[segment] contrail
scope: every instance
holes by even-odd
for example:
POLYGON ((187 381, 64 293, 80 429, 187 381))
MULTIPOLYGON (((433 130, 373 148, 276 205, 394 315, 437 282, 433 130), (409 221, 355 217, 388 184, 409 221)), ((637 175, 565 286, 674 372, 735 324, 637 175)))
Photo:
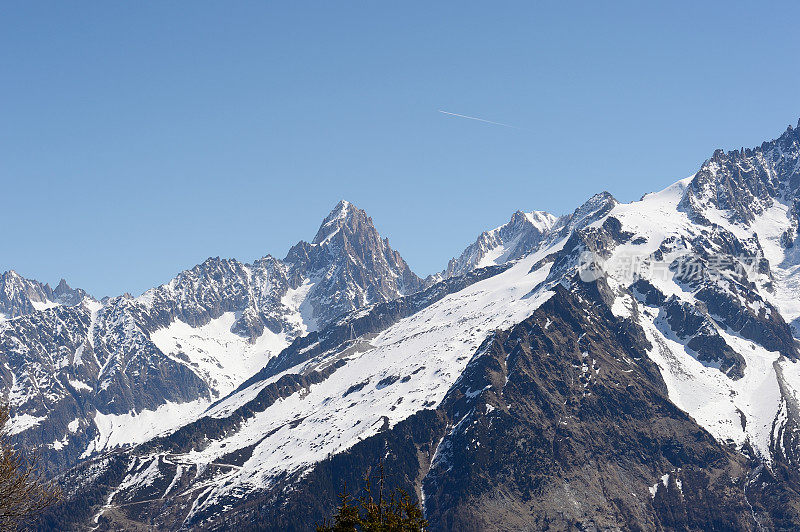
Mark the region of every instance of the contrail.
POLYGON ((454 113, 449 112, 442 110, 438 110, 440 113, 452 116, 475 120, 487 123, 515 129, 522 129, 513 125, 486 120, 481 118, 475 117, 454 113))

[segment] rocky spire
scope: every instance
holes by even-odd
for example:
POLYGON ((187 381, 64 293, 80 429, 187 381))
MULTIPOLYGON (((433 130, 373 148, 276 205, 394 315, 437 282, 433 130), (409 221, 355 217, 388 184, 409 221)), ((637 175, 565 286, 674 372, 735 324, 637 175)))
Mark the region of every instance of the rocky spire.
POLYGON ((399 253, 390 247, 388 239, 383 239, 374 226, 372 219, 365 212, 348 201, 341 200, 323 221, 312 243, 300 242, 290 250, 285 260, 289 264, 295 284, 304 279, 316 279, 308 300, 313 306, 317 323, 325 323, 341 314, 369 304, 387 301, 420 290, 424 284, 411 270, 399 253))

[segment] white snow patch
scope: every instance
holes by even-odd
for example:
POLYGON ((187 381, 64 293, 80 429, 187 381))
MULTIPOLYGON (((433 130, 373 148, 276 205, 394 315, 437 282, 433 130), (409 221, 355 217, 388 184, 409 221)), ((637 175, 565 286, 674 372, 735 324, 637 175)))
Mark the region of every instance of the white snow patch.
POLYGON ((87 391, 91 391, 92 387, 81 381, 75 380, 68 380, 69 384, 76 390, 80 391, 82 390, 87 391))
POLYGON ((35 301, 31 301, 32 305, 36 311, 41 311, 53 308, 60 306, 59 304, 51 301, 39 302, 35 301))
POLYGON ((668 389, 670 399, 680 408, 688 413, 702 426, 722 441, 729 440, 740 446, 747 440, 764 460, 770 461, 769 443, 771 427, 780 407, 780 393, 775 372, 772 365, 780 355, 724 331, 719 331, 728 344, 745 358, 746 365, 743 378, 734 381, 716 368, 706 366, 691 355, 682 344, 663 335, 654 324, 654 317, 642 312, 643 319, 639 322, 644 326, 645 335, 653 346, 648 356, 658 365, 668 389), (742 428, 742 414, 746 420, 746 428, 742 428))
POLYGON ((153 457, 147 467, 140 470, 133 474, 129 474, 119 486, 117 492, 132 488, 137 490, 150 485, 160 476, 159 465, 159 457, 153 457))
POLYGON ((203 413, 210 403, 203 398, 195 401, 184 403, 166 403, 153 410, 145 410, 141 412, 118 415, 110 414, 95 413, 94 421, 100 434, 87 447, 82 456, 83 459, 94 453, 117 447, 142 443, 158 435, 176 430, 196 419, 203 413))
POLYGON ((11 418, 8 423, 8 435, 15 435, 36 426, 47 419, 47 416, 39 417, 28 414, 21 414, 11 418))
POLYGON ((291 314, 288 317, 288 321, 293 324, 302 336, 309 332, 317 330, 318 326, 314 317, 314 310, 307 298, 310 291, 319 279, 306 279, 297 289, 289 289, 281 299, 281 303, 290 310, 291 314))
POLYGON ((58 451, 62 450, 62 449, 68 445, 68 434, 65 434, 63 438, 59 440, 52 442, 49 446, 55 450, 58 451))
POLYGON ((289 343, 285 334, 276 334, 265 328, 263 333, 255 342, 232 332, 231 328, 236 320, 236 314, 230 311, 200 327, 193 327, 179 320, 151 334, 151 340, 162 352, 184 364, 187 357, 189 367, 214 390, 221 396, 227 395, 246 379, 264 366, 268 360, 285 348, 289 343))

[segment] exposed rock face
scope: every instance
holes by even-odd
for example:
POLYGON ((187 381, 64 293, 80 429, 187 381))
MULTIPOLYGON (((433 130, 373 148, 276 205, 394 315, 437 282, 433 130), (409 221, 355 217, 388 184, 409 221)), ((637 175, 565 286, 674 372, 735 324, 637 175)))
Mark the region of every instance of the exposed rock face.
POLYGON ((75 306, 79 304, 87 294, 82 290, 70 288, 63 278, 54 291, 48 284, 43 284, 37 281, 24 278, 12 270, 0 274, 0 319, 7 319, 29 314, 41 309, 57 305, 75 306))
POLYGON ((743 491, 746 461, 727 450, 670 401, 657 367, 647 357, 648 346, 641 330, 614 317, 592 285, 577 286, 571 291, 561 288, 528 319, 506 332, 496 334, 482 347, 441 407, 448 412, 452 427, 439 444, 430 470, 424 481, 426 515, 435 529, 486 530, 507 527, 513 529, 626 529, 634 526, 646 529, 685 527, 692 529, 748 529, 754 525, 743 491), (672 497, 671 506, 658 504, 661 497, 672 497), (660 481, 667 475, 682 487, 660 481))
POLYGON ((175 320, 179 320, 193 327, 200 327, 228 312, 240 313, 232 329, 237 333, 251 339, 259 338, 266 328, 276 333, 292 328, 287 317, 292 312, 280 301, 289 288, 286 265, 270 256, 266 256, 250 265, 231 259, 210 258, 191 269, 182 272, 167 284, 148 291, 135 301, 140 308, 138 314, 151 332, 167 326, 175 320))
POLYGON ((311 244, 300 242, 290 250, 284 262, 290 265, 289 276, 293 283, 293 288, 300 286, 299 279, 312 280, 315 285, 309 291, 307 301, 312 309, 315 322, 322 327, 342 314, 370 304, 383 302, 415 292, 422 288, 422 282, 410 269, 399 253, 391 248, 387 239, 382 239, 367 214, 348 202, 342 200, 325 219, 311 244))
POLYGON ((47 302, 47 292, 42 284, 25 279, 20 276, 15 271, 11 270, 0 275, 0 311, 8 317, 16 317, 22 315, 31 313, 35 311, 34 303, 41 303, 43 304, 47 302))
POLYGON ((719 334, 712 318, 702 313, 695 307, 678 299, 674 296, 670 296, 663 304, 665 320, 669 327, 681 340, 685 342, 687 347, 697 353, 697 357, 700 361, 717 364, 721 371, 732 378, 737 379, 743 376, 746 363, 743 357, 732 349, 719 334))
POLYGON ((715 151, 711 159, 705 162, 692 181, 680 205, 695 214, 698 221, 704 220, 702 213, 709 205, 726 212, 732 222, 749 223, 771 206, 776 199, 785 199, 796 202, 800 185, 800 121, 797 128, 788 127, 785 133, 775 140, 763 143, 760 147, 725 152, 721 150, 715 151))
POLYGON ((72 306, 79 305, 88 295, 83 289, 73 289, 67 284, 66 280, 62 278, 52 293, 52 298, 56 303, 67 306, 72 306))
POLYGON ((541 211, 524 212, 516 211, 508 223, 491 231, 486 231, 458 257, 450 260, 447 267, 436 279, 447 278, 461 275, 479 267, 484 267, 504 263, 518 259, 536 249, 541 245, 555 225, 559 222, 559 218, 549 213, 541 211))

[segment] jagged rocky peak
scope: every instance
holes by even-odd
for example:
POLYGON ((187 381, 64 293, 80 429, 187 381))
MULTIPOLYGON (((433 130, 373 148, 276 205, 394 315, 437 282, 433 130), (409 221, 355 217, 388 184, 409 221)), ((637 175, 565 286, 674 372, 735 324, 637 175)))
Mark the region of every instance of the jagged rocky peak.
POLYGON ((297 328, 284 319, 288 311, 280 302, 288 289, 286 266, 274 257, 268 255, 248 264, 229 258, 211 257, 199 264, 180 273, 167 283, 149 290, 134 301, 143 308, 142 316, 147 330, 151 332, 170 325, 176 319, 194 327, 202 326, 228 313, 238 313, 237 319, 230 330, 253 341, 261 336, 266 328, 277 334, 283 332, 292 335, 298 333, 297 328))
POLYGON ((364 211, 356 208, 349 202, 345 200, 341 200, 323 221, 312 243, 317 245, 325 242, 347 225, 354 225, 354 223, 363 222, 365 218, 371 224, 371 219, 367 218, 364 211))
POLYGON ((408 268, 402 258, 389 245, 388 239, 382 237, 374 226, 372 219, 365 212, 346 200, 341 200, 323 221, 312 243, 313 246, 326 246, 370 262, 379 261, 384 257, 400 269, 408 268))
POLYGON ((382 238, 374 225, 371 217, 350 202, 341 200, 324 220, 311 245, 328 248, 328 255, 342 259, 356 259, 369 267, 375 267, 377 272, 382 274, 399 275, 401 284, 398 288, 398 293, 408 293, 418 290, 421 285, 420 280, 412 272, 399 253, 392 249, 387 238, 382 238))
POLYGON ((691 213, 697 222, 708 223, 704 213, 709 208, 724 211, 731 222, 748 224, 773 205, 775 200, 796 204, 800 188, 800 121, 797 128, 788 127, 780 137, 754 148, 743 148, 727 152, 719 149, 714 152, 711 158, 704 162, 690 183, 681 202, 681 207, 691 213))
POLYGON ((477 268, 500 264, 518 259, 536 249, 544 241, 545 237, 558 221, 558 217, 547 212, 541 211, 524 212, 518 209, 512 216, 509 222, 490 231, 483 232, 474 243, 467 247, 459 257, 450 260, 446 269, 435 277, 430 278, 429 283, 463 274, 477 268))
POLYGON ((247 273, 243 264, 234 259, 222 259, 218 257, 211 257, 190 269, 180 273, 168 283, 145 293, 139 300, 153 309, 153 313, 158 316, 159 325, 166 327, 175 317, 192 326, 203 325, 211 319, 219 317, 222 313, 242 310, 247 307, 249 294, 247 273))
POLYGON ((12 269, 0 275, 0 317, 12 318, 32 313, 57 304, 71 306, 80 304, 87 295, 83 290, 70 288, 63 278, 54 292, 49 285, 32 279, 25 278, 12 269))
POLYGON ((33 303, 45 303, 47 300, 47 293, 44 286, 37 281, 26 279, 13 270, 10 270, 0 275, 0 311, 11 317, 27 314, 34 311, 33 303))
POLYGON ((553 229, 553 233, 563 236, 571 230, 584 227, 590 224, 606 215, 619 203, 613 195, 607 191, 603 191, 592 196, 571 214, 561 218, 553 229))
POLYGON ((88 295, 83 289, 74 289, 70 287, 66 280, 62 278, 52 293, 54 301, 60 304, 68 306, 72 306, 80 304, 88 295))
POLYGON ((545 211, 534 211, 530 212, 516 211, 508 223, 493 230, 482 233, 475 242, 466 248, 459 257, 450 260, 445 270, 426 279, 426 284, 431 285, 441 280, 461 275, 478 268, 502 264, 519 259, 547 244, 568 236, 572 231, 586 226, 606 215, 619 203, 610 193, 604 191, 591 197, 571 214, 558 217, 545 211))
POLYGON ((57 296, 64 295, 72 292, 72 289, 63 277, 59 282, 53 293, 57 296))
POLYGON ((383 239, 374 226, 372 219, 362 210, 345 200, 339 202, 322 223, 312 243, 302 241, 290 249, 284 262, 289 266, 289 280, 293 289, 306 282, 312 284, 306 301, 313 307, 313 315, 318 325, 329 322, 341 314, 369 304, 383 302, 418 291, 424 286, 422 280, 414 274, 401 255, 390 246, 388 239, 383 239))
POLYGON ((525 212, 518 210, 513 214, 509 224, 503 227, 530 227, 534 230, 543 234, 553 227, 559 217, 544 211, 539 211, 525 212))

